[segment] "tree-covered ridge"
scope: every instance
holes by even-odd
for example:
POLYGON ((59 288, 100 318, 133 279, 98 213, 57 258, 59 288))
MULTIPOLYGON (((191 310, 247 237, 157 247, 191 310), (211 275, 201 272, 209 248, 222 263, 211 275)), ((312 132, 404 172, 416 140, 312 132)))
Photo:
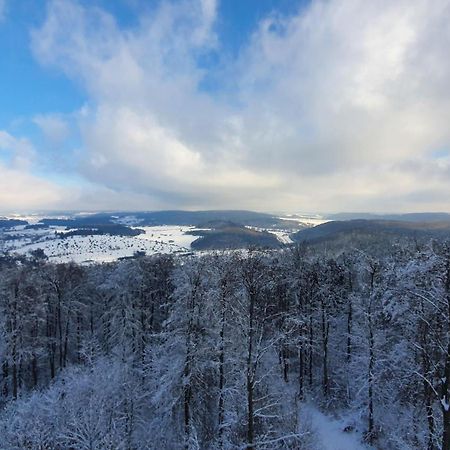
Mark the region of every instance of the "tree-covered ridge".
POLYGON ((383 256, 356 250, 331 254, 317 248, 298 247, 284 250, 222 253, 191 257, 156 256, 86 267, 2 258, 0 274, 0 432, 2 449, 314 449, 315 431, 301 413, 307 403, 314 402, 329 412, 346 413, 358 418, 348 423, 348 429, 363 426, 365 441, 381 449, 448 449, 450 445, 450 247, 436 241, 423 245, 414 240, 409 245, 385 246, 383 256))

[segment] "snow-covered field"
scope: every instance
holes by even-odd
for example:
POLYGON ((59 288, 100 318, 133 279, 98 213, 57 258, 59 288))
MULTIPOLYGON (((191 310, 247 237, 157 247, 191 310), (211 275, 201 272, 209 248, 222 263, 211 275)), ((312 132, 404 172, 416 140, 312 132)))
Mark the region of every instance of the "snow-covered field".
POLYGON ((136 252, 141 251, 147 254, 164 253, 181 253, 190 251, 190 245, 197 237, 185 233, 196 228, 195 227, 177 226, 157 226, 155 227, 138 227, 146 233, 135 236, 114 236, 106 235, 72 236, 62 239, 55 234, 65 231, 65 227, 52 227, 48 229, 39 229, 25 230, 21 227, 17 227, 13 230, 4 232, 4 237, 17 238, 4 241, 3 245, 4 249, 21 254, 26 254, 41 247, 52 262, 65 262, 74 261, 79 263, 88 262, 106 262, 113 261, 119 258, 131 256, 136 252))
POLYGON ((293 241, 290 236, 291 231, 270 230, 269 230, 266 230, 270 233, 275 235, 281 244, 289 244, 293 243, 293 241))
POLYGON ((318 215, 296 214, 292 214, 294 215, 286 215, 278 218, 282 219, 280 220, 293 221, 303 225, 310 226, 316 226, 330 221, 328 219, 324 219, 322 216, 318 215))
MULTIPOLYGON (((42 249, 52 262, 66 262, 73 261, 80 263, 113 261, 119 258, 132 256, 137 252, 144 252, 148 255, 158 253, 185 253, 191 251, 191 243, 199 237, 185 233, 198 228, 190 226, 180 226, 176 225, 164 226, 139 226, 140 221, 133 215, 118 217, 114 222, 134 228, 144 229, 145 233, 134 236, 103 235, 71 236, 63 239, 60 235, 69 232, 65 226, 55 226, 27 229, 25 225, 20 225, 7 230, 0 230, 0 250, 5 250, 13 253, 26 254, 38 249, 42 249)), ((317 216, 313 216, 296 214, 283 216, 282 219, 296 222, 300 225, 314 226, 327 221, 317 216)), ((281 244, 290 244, 294 241, 289 236, 294 230, 268 229, 253 227, 247 227, 259 231, 266 231, 275 235, 281 244)), ((36 214, 21 215, 15 214, 8 217, 25 220, 32 224, 38 224, 43 216, 36 214)))

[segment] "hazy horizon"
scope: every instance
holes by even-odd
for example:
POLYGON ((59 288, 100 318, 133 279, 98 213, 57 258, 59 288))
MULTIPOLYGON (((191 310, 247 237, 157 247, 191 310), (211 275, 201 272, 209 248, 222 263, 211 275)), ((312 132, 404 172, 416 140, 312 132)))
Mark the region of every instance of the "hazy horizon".
POLYGON ((0 210, 0 217, 33 215, 40 216, 49 215, 47 216, 68 215, 113 214, 116 213, 124 213, 165 212, 173 211, 182 212, 186 212, 245 211, 271 215, 276 216, 300 216, 311 217, 318 216, 322 217, 344 215, 361 215, 386 216, 429 215, 435 215, 444 214, 450 216, 450 212, 446 211, 409 211, 403 212, 371 211, 299 211, 253 210, 242 208, 224 208, 188 209, 175 208, 169 209, 106 209, 100 210, 78 209, 56 209, 48 210, 44 209, 6 210, 4 211, 0 210))

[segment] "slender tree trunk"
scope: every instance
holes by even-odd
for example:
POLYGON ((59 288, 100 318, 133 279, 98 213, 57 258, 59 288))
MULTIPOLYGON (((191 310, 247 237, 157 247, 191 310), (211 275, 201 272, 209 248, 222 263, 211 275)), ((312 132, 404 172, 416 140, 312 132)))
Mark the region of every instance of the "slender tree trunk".
POLYGON ((2 394, 5 400, 6 399, 8 398, 9 392, 8 380, 9 376, 9 365, 7 360, 5 359, 2 364, 2 373, 3 381, 2 394))
POLYGON ((185 450, 189 449, 191 434, 191 406, 192 396, 191 373, 193 346, 193 335, 194 315, 197 291, 197 278, 194 283, 188 305, 188 321, 186 333, 187 333, 186 340, 186 355, 183 373, 184 375, 183 400, 184 431, 185 435, 185 450))
POLYGON ((426 414, 427 415, 428 435, 428 443, 427 450, 434 450, 435 446, 434 445, 434 436, 435 428, 433 412, 432 403, 432 396, 433 394, 430 387, 424 379, 425 406, 426 414))
POLYGON ((329 323, 323 302, 323 300, 321 301, 322 317, 322 336, 323 350, 322 348, 323 354, 323 378, 322 382, 323 386, 323 393, 325 397, 328 396, 328 390, 329 392, 328 386, 329 382, 328 367, 328 349, 329 327, 329 323))
POLYGON ((59 369, 61 370, 63 366, 63 342, 62 319, 62 315, 61 294, 58 288, 57 293, 58 298, 57 303, 57 316, 56 314, 57 320, 58 341, 59 359, 59 369))
POLYGON ((12 394, 14 399, 18 398, 17 397, 18 391, 18 383, 17 362, 17 352, 15 338, 13 339, 12 354, 12 394))
MULTIPOLYGON (((431 366, 429 356, 427 351, 428 345, 427 339, 428 329, 428 322, 425 320, 421 320, 419 327, 419 341, 421 349, 420 354, 423 378, 423 390, 425 405, 425 410, 427 418, 428 434, 428 439, 427 450, 435 450, 434 441, 435 425, 432 406, 433 400, 433 392, 430 383, 431 366)), ((423 308, 421 304, 421 312, 423 315, 423 308)))
POLYGON ((297 309, 298 307, 298 318, 296 319, 300 321, 298 340, 299 338, 298 357, 298 369, 299 373, 298 382, 299 392, 298 396, 300 400, 303 399, 304 391, 304 374, 305 370, 304 365, 305 367, 304 360, 304 329, 305 329, 303 321, 304 317, 303 316, 303 307, 301 297, 298 300, 297 309))
POLYGON ((376 266, 372 266, 370 274, 370 283, 369 300, 367 312, 368 324, 368 335, 369 353, 368 376, 368 426, 367 439, 370 444, 374 441, 374 403, 373 399, 374 381, 375 352, 374 347, 373 315, 373 301, 375 281, 375 277, 378 270, 376 266))
POLYGON ((440 400, 442 412, 443 424, 442 450, 450 450, 450 394, 449 390, 450 386, 450 256, 447 256, 446 266, 445 285, 447 308, 447 344, 443 376, 441 379, 441 385, 440 400))
POLYGON ((224 427, 225 405, 224 393, 225 383, 225 332, 226 310, 226 296, 223 288, 222 287, 221 302, 221 326, 220 333, 219 356, 219 391, 218 420, 219 442, 219 448, 223 450, 224 442, 224 427))
POLYGON ((308 347, 309 355, 309 365, 308 370, 309 386, 312 387, 313 381, 313 322, 312 313, 310 310, 309 325, 309 343, 308 347))
POLYGON ((69 332, 70 322, 70 311, 67 312, 67 317, 64 335, 63 357, 63 367, 65 368, 67 365, 68 345, 69 332))
MULTIPOLYGON (((147 342, 146 316, 145 312, 146 306, 145 295, 142 289, 141 291, 140 298, 141 298, 140 311, 140 324, 141 328, 140 333, 140 357, 141 369, 143 369, 145 365, 145 353, 147 342)), ((146 371, 142 370, 142 382, 145 383, 145 372, 146 371)))
POLYGON ((76 343, 77 347, 76 351, 77 359, 77 363, 80 364, 81 362, 81 339, 82 321, 82 317, 81 313, 77 312, 76 332, 76 343))
POLYGON ((347 322, 347 352, 346 350, 347 363, 349 364, 351 363, 352 347, 352 342, 351 338, 352 334, 352 323, 353 309, 352 300, 350 296, 348 305, 347 322))
POLYGON ((249 298, 248 334, 247 351, 247 372, 246 377, 247 399, 247 408, 248 412, 247 427, 247 450, 254 449, 254 374, 253 351, 254 325, 255 295, 250 287, 249 298))
POLYGON ((372 325, 371 313, 369 313, 369 356, 368 379, 368 432, 369 442, 373 442, 374 426, 374 418, 373 395, 373 381, 374 359, 374 343, 372 325))
POLYGON ((37 358, 35 354, 33 353, 32 357, 31 366, 32 380, 32 384, 33 388, 36 388, 38 384, 38 371, 37 358))
MULTIPOLYGON (((34 345, 36 345, 33 343, 32 355, 31 366, 32 380, 32 384, 33 388, 37 387, 38 381, 38 364, 37 357, 34 345)), ((39 325, 37 316, 36 316, 34 321, 33 328, 32 337, 34 341, 37 341, 39 334, 39 325)))
POLYGON ((299 377, 298 381, 299 385, 299 400, 303 399, 304 391, 304 353, 303 344, 301 340, 300 342, 298 351, 299 355, 299 377))
POLYGON ((17 323, 18 293, 18 286, 16 286, 14 290, 13 306, 12 317, 12 324, 11 328, 12 334, 12 349, 11 353, 12 361, 12 394, 14 399, 16 399, 18 394, 18 363, 17 344, 18 330, 17 323))
POLYGON ((131 399, 125 398, 125 424, 126 446, 126 450, 133 450, 132 439, 134 427, 134 403, 132 397, 131 399))
POLYGON ((281 350, 282 354, 283 368, 283 378, 286 383, 288 383, 289 379, 289 367, 288 352, 287 348, 285 344, 282 344, 282 348, 281 350))
MULTIPOLYGON (((49 304, 46 319, 46 332, 47 344, 48 360, 50 372, 50 377, 52 380, 55 376, 56 367, 56 315, 49 304)), ((49 302, 49 298, 47 301, 49 302)))
POLYGON ((450 342, 447 347, 446 356, 445 366, 444 371, 444 375, 441 381, 441 404, 443 419, 443 431, 442 446, 442 450, 450 450, 450 398, 449 393, 450 371, 450 342))
POLYGON ((253 382, 253 378, 251 372, 247 372, 247 394, 248 416, 247 439, 247 450, 254 449, 254 411, 253 388, 254 390, 253 382))

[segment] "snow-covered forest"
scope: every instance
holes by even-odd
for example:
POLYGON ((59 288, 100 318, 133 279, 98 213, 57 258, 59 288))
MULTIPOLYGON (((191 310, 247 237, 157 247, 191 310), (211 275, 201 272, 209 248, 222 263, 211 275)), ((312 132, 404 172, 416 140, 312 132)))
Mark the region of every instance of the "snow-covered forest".
POLYGON ((321 449, 320 426, 313 426, 314 414, 322 414, 339 421, 342 433, 361 440, 361 448, 394 449, 450 449, 450 246, 432 241, 426 244, 386 245, 382 252, 361 251, 333 252, 318 248, 297 247, 282 250, 233 252, 183 257, 160 255, 98 265, 52 264, 41 261, 18 262, 11 258, 2 258, 0 273, 0 449, 125 449, 321 449))

